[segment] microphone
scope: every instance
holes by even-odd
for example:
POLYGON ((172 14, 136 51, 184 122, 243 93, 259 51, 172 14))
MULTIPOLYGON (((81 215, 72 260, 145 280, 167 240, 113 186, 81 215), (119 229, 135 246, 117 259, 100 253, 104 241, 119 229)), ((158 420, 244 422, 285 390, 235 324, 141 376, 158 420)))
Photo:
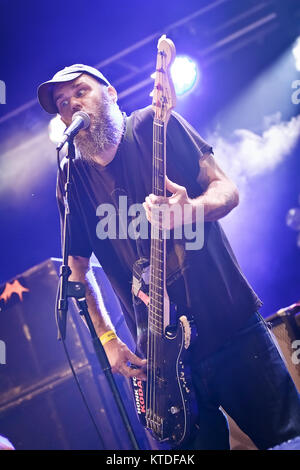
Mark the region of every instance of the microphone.
POLYGON ((64 135, 62 141, 57 145, 56 149, 60 151, 66 142, 74 138, 81 129, 85 129, 89 127, 90 123, 90 118, 88 114, 82 111, 78 111, 73 114, 72 118, 72 122, 68 128, 64 131, 64 135))

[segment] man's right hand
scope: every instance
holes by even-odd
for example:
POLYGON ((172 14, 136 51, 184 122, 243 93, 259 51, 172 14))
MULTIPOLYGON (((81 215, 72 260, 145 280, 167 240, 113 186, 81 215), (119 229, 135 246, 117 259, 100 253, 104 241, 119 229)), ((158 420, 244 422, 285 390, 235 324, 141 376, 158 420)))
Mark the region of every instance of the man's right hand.
POLYGON ((104 347, 107 356, 110 363, 111 369, 113 373, 118 373, 126 377, 136 377, 140 380, 146 380, 146 363, 147 363, 146 359, 142 359, 137 356, 133 353, 130 350, 119 338, 114 338, 106 343, 103 347, 104 347), (128 363, 131 363, 135 368, 130 367, 128 363))

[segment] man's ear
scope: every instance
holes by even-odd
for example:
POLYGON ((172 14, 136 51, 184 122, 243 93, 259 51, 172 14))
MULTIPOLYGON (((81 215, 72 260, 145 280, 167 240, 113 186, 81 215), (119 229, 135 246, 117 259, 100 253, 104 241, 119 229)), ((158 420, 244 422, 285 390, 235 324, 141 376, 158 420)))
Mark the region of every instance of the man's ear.
POLYGON ((117 98, 118 98, 116 89, 111 85, 110 84, 107 88, 108 93, 112 99, 115 103, 117 102, 117 98))

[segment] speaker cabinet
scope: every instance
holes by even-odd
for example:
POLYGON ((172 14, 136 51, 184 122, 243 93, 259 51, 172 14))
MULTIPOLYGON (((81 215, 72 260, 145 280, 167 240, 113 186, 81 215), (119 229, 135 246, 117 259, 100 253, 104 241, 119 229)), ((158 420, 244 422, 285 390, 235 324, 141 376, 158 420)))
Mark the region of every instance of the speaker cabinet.
MULTIPOLYGON (((54 315, 60 260, 49 259, 44 262, 28 270, 0 287, 0 433, 8 438, 17 449, 118 449, 122 450, 131 449, 131 445, 105 377, 102 372, 94 353, 88 330, 78 314, 78 309, 70 299, 69 306, 66 345, 80 384, 94 421, 93 423, 80 394, 67 361, 62 344, 57 339, 57 327, 54 315)), ((275 314, 265 320, 271 324, 273 333, 280 347, 290 373, 300 392, 300 366, 295 359, 295 341, 300 340, 300 315, 286 313, 282 315, 275 314)), ((133 347, 132 339, 125 324, 119 303, 101 267, 94 265, 93 270, 98 284, 101 290, 103 300, 118 334, 124 342, 133 347)), ((133 405, 131 390, 128 382, 124 377, 114 376, 134 431, 141 449, 158 449, 157 445, 148 435, 137 419, 133 405)), ((232 449, 256 449, 253 443, 238 427, 229 416, 232 449)))
MULTIPOLYGON (((282 313, 276 313, 265 319, 269 325, 275 341, 281 353, 282 357, 285 362, 291 376, 299 392, 300 392, 300 352, 298 355, 296 348, 299 350, 300 346, 300 314, 287 311, 282 313)), ((231 448, 234 450, 253 450, 257 449, 254 444, 247 435, 244 434, 233 420, 227 415, 229 421, 231 440, 231 448)), ((280 449, 289 448, 290 443, 284 443, 280 449)), ((297 440, 297 447, 299 445, 299 440, 297 440)), ((290 445, 296 445, 294 443, 290 445)))
MULTIPOLYGON (((68 364, 61 341, 57 341, 57 328, 54 314, 60 261, 55 259, 50 259, 32 268, 0 287, 0 335, 1 345, 0 378, 0 433, 8 438, 17 449, 131 449, 132 446, 120 416, 106 379, 101 370, 92 346, 88 330, 78 313, 78 309, 70 299, 69 304, 66 345, 83 392, 96 425, 96 429, 85 406, 68 364)), ((125 324, 119 303, 101 267, 93 267, 95 276, 103 294, 104 302, 119 336, 130 345, 132 340, 125 324)), ((126 379, 120 376, 114 376, 140 447, 147 450, 153 448, 153 443, 139 423, 134 409, 129 384, 126 379)))

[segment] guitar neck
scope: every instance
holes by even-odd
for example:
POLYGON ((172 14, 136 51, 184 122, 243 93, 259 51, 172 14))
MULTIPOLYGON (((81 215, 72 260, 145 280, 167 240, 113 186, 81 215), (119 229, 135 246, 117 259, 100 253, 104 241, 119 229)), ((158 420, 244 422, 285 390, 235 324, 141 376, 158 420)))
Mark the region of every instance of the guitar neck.
MULTIPOLYGON (((149 325, 152 332, 158 335, 162 335, 164 330, 165 291, 166 273, 166 240, 164 234, 164 230, 160 229, 157 225, 162 217, 160 213, 157 219, 151 228, 150 275, 150 295, 149 318, 149 325)), ((152 186, 152 192, 157 196, 166 196, 166 191, 165 179, 166 171, 166 126, 164 122, 154 118, 153 125, 153 163, 152 186)))
MULTIPOLYGON (((166 186, 165 182, 166 170, 166 129, 171 110, 175 107, 176 99, 175 91, 171 77, 170 68, 175 58, 176 52, 174 43, 164 35, 158 40, 158 47, 152 105, 154 110, 153 131, 153 168, 152 191, 155 196, 166 196, 166 186)), ((159 228, 159 220, 154 220, 151 225, 150 277, 149 327, 148 331, 156 335, 163 335, 165 328, 169 323, 169 301, 166 288, 166 243, 165 230, 159 228)), ((158 219, 162 218, 162 214, 158 213, 158 219)))
POLYGON ((165 137, 165 123, 161 121, 154 117, 153 124, 153 163, 152 186, 152 191, 154 195, 161 196, 165 196, 166 194, 165 178, 166 172, 166 160, 165 137))

